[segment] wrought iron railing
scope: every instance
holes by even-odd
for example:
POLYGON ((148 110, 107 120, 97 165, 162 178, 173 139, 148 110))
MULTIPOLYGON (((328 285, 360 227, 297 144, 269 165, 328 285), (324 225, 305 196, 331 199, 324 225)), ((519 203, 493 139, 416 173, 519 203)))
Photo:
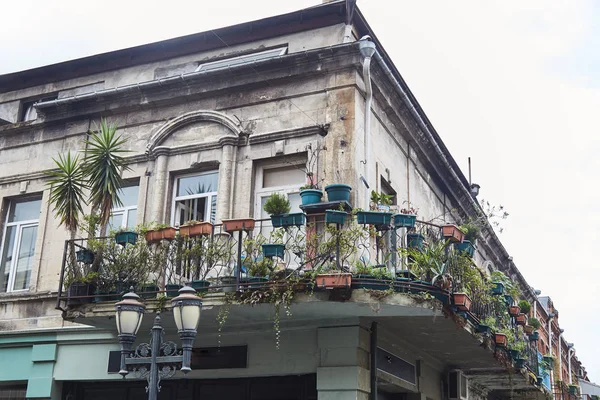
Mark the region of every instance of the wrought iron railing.
POLYGON ((250 277, 268 271, 271 279, 287 278, 294 275, 300 278, 306 270, 339 270, 348 272, 374 265, 385 266, 388 272, 408 280, 397 284, 410 291, 432 286, 412 274, 409 265, 410 258, 400 249, 415 245, 407 237, 409 233, 422 235, 422 246, 441 239, 440 227, 431 223, 417 222, 415 228, 397 228, 392 225, 358 225, 354 216, 348 212, 345 224, 326 224, 324 214, 311 214, 306 223, 273 229, 271 219, 254 220, 254 228, 229 232, 224 224, 210 225, 210 230, 194 237, 177 236, 171 240, 161 240, 148 243, 142 237, 130 243, 117 244, 114 237, 85 238, 66 241, 60 278, 57 307, 68 298, 72 299, 96 297, 100 300, 113 299, 133 285, 140 291, 142 282, 154 282, 157 286, 143 289, 149 296, 169 290, 167 285, 188 283, 197 280, 211 280, 211 288, 226 288, 227 292, 247 288, 250 277), (67 292, 71 283, 78 280, 84 282, 94 282, 95 286, 86 292, 67 292), (280 246, 262 246, 275 244, 280 246))

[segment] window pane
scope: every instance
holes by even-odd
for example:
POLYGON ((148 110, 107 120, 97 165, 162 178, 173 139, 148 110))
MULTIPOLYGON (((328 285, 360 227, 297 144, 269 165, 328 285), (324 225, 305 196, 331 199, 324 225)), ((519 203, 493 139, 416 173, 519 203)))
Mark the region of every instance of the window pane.
POLYGON ((263 172, 263 188, 295 185, 302 186, 306 181, 305 173, 300 169, 305 167, 303 166, 288 166, 280 168, 264 169, 263 172))
POLYGON ((137 220, 137 208, 135 209, 131 209, 128 211, 127 222, 127 228, 133 228, 136 226, 137 220))
POLYGON ((119 196, 122 203, 123 207, 137 206, 138 201, 139 185, 135 185, 131 186, 123 187, 119 192, 119 196))
POLYGON ((176 204, 176 217, 175 221, 177 225, 182 225, 188 221, 194 220, 199 221, 206 221, 205 217, 207 197, 203 197, 202 198, 198 198, 179 201, 176 204))
POLYGON ((8 279, 12 264, 12 254, 14 249, 14 245, 16 233, 18 227, 14 226, 11 226, 6 228, 6 235, 3 241, 3 245, 2 256, 0 260, 0 292, 7 292, 8 279))
POLYGON ((32 220, 38 220, 41 208, 41 199, 35 199, 37 200, 21 201, 15 202, 11 204, 10 210, 10 214, 8 218, 8 222, 12 222, 32 220))
POLYGON ((218 180, 218 173, 213 173, 207 174, 185 177, 179 178, 177 182, 177 196, 185 196, 213 192, 217 192, 218 180))
POLYGON ((121 229, 123 222, 123 214, 124 213, 121 212, 117 213, 113 213, 110 218, 109 220, 108 227, 108 231, 118 230, 121 229))
POLYGON ((37 225, 22 228, 20 242, 17 255, 14 287, 12 288, 16 290, 28 289, 31 272, 31 268, 33 264, 35 249, 35 243, 37 235, 37 225))

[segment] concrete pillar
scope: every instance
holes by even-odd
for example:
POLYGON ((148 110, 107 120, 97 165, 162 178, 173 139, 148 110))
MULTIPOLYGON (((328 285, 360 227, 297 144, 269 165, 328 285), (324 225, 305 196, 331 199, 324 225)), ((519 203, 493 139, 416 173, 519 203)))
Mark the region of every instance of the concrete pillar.
POLYGON ((26 398, 30 399, 56 399, 60 398, 60 387, 53 379, 54 365, 56 361, 57 345, 55 344, 37 344, 33 346, 31 356, 32 365, 27 387, 26 398))
POLYGON ((219 178, 218 187, 217 206, 216 219, 215 223, 220 223, 223 219, 227 219, 231 217, 229 214, 230 204, 232 200, 231 192, 231 188, 233 176, 234 163, 233 156, 233 145, 228 142, 223 143, 221 162, 219 168, 219 178))
POLYGON ((154 175, 154 189, 151 195, 149 196, 152 200, 152 212, 148 223, 164 223, 166 218, 165 211, 166 195, 168 188, 168 159, 166 154, 159 154, 155 162, 154 175))
POLYGON ((318 400, 368 400, 370 391, 369 356, 369 337, 366 331, 357 326, 345 327, 321 328, 318 331, 318 343, 320 355, 319 367, 317 369, 317 380, 318 400))

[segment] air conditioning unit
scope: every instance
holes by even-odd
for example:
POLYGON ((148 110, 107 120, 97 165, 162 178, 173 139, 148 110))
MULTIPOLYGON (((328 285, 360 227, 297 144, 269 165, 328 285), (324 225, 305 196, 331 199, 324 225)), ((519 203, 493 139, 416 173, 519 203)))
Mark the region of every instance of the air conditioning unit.
POLYGON ((449 372, 448 377, 448 394, 449 400, 468 400, 468 378, 459 370, 454 370, 449 372))

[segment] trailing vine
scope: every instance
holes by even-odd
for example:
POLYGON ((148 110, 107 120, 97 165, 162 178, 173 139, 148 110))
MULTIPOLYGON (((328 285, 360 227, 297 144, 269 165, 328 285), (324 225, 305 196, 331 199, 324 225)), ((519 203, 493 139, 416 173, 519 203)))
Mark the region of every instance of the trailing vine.
POLYGON ((222 330, 227 320, 230 310, 232 299, 234 297, 228 294, 225 297, 225 302, 220 308, 217 316, 218 332, 218 347, 222 346, 221 345, 222 330))

